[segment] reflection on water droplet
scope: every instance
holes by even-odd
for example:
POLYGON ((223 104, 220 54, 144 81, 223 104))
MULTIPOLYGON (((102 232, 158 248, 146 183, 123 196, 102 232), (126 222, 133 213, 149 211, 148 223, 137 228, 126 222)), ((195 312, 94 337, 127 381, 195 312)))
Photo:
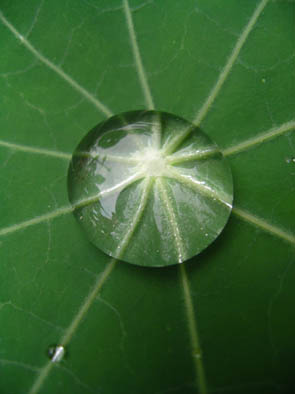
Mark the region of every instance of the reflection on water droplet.
POLYGON ((65 353, 65 349, 63 346, 53 345, 48 348, 48 353, 47 351, 48 356, 53 363, 56 363, 61 361, 64 357, 65 353))
POLYGON ((293 158, 287 158, 286 161, 287 163, 291 163, 295 164, 295 157, 291 157, 293 158))
POLYGON ((73 206, 76 218, 92 243, 108 255, 133 264, 145 266, 165 266, 181 263, 201 252, 220 234, 228 219, 232 208, 233 188, 231 171, 216 144, 199 128, 187 121, 175 115, 154 111, 134 111, 114 116, 96 126, 82 140, 73 155, 68 174, 68 186, 69 198, 73 206))

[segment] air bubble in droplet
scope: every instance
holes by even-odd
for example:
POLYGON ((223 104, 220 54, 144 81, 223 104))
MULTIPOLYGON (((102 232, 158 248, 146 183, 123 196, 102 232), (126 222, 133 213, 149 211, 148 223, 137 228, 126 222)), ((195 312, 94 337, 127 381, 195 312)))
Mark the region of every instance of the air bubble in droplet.
POLYGON ((56 363, 61 362, 65 355, 65 349, 63 346, 59 345, 54 345, 49 347, 47 352, 49 359, 50 357, 51 362, 56 363))

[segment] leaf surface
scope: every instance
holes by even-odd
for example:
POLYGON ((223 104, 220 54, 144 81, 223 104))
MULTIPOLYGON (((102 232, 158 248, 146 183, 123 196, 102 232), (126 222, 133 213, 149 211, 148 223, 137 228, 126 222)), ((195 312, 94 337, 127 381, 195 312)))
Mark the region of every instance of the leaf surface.
POLYGON ((294 225, 295 156, 294 117, 294 1, 227 1, 226 6, 218 0, 175 2, 167 1, 50 1, 11 2, 4 0, 1 4, 1 38, 0 85, 2 101, 0 150, 1 204, 0 252, 1 256, 0 317, 0 391, 4 393, 98 393, 111 394, 115 392, 142 393, 289 393, 294 391, 295 318, 294 313, 295 246, 294 225), (75 221, 67 194, 67 172, 72 152, 87 132, 110 115, 133 110, 154 109, 175 114, 198 124, 221 147, 231 166, 234 184, 234 208, 228 224, 215 242, 201 254, 181 266, 156 269, 132 266, 110 258, 91 245, 75 221), (61 363, 51 363, 46 352, 53 345, 64 345, 67 354, 61 363))

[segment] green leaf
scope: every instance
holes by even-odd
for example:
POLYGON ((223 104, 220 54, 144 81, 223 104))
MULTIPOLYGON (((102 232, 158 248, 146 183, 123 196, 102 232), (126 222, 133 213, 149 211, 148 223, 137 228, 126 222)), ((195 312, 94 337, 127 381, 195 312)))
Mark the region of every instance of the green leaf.
POLYGON ((295 316, 293 307, 295 294, 294 175, 295 140, 294 97, 294 1, 230 0, 225 3, 218 0, 174 2, 166 0, 140 2, 133 0, 92 0, 64 2, 32 0, 28 3, 3 0, 1 4, 0 25, 1 46, 0 81, 2 102, 0 120, 1 198, 0 391, 6 394, 41 393, 179 393, 290 393, 294 391, 295 316), (144 109, 168 112, 195 123, 221 148, 231 167, 234 186, 234 206, 228 223, 218 238, 203 252, 184 264, 157 269, 125 264, 111 258, 91 245, 76 221, 67 194, 67 174, 72 152, 89 130, 113 114, 144 109), (53 362, 47 352, 53 346, 66 351, 61 362, 53 362))

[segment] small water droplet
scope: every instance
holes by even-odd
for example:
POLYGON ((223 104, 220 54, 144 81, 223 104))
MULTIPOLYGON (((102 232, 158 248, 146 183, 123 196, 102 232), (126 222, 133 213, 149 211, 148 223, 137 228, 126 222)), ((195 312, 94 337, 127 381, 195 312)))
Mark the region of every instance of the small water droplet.
POLYGON ((286 161, 289 165, 291 163, 295 164, 295 157, 290 157, 292 158, 287 158, 286 161))
POLYGON ((205 233, 205 237, 208 237, 208 233, 205 233))
POLYGON ((261 82, 265 84, 266 82, 266 78, 262 78, 261 81, 261 82))
POLYGON ((65 353, 65 348, 62 346, 58 345, 54 345, 49 347, 47 352, 48 356, 53 363, 61 362, 64 357, 65 353))

